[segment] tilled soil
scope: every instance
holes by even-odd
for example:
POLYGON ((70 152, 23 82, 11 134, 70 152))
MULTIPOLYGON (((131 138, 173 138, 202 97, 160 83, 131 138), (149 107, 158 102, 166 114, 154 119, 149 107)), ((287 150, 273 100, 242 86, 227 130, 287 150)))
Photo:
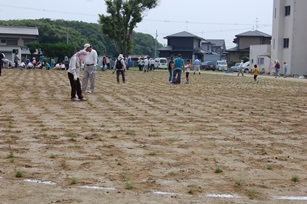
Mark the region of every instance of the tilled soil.
POLYGON ((165 70, 146 73, 135 71, 128 71, 126 84, 117 84, 112 71, 98 72, 94 94, 85 94, 87 101, 71 102, 70 97, 70 87, 66 71, 52 70, 24 70, 4 69, 0 81, 0 203, 278 203, 294 203, 307 202, 281 199, 281 196, 307 197, 307 137, 307 112, 306 108, 307 80, 296 80, 259 76, 259 83, 254 85, 252 76, 240 77, 212 72, 204 72, 200 75, 190 75, 191 85, 168 85, 168 74, 165 70), (235 196, 227 198, 218 195, 235 196))

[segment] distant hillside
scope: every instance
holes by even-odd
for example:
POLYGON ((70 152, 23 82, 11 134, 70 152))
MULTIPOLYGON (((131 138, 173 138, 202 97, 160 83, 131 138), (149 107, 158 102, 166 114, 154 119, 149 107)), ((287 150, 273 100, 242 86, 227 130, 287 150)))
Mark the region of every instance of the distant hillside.
MULTIPOLYGON (((100 55, 104 55, 117 56, 118 54, 114 41, 102 34, 101 29, 99 24, 82 22, 83 21, 68 21, 62 20, 40 19, 35 20, 16 20, 0 21, 0 26, 22 26, 37 27, 39 30, 39 43, 56 43, 61 42, 70 44, 74 46, 76 50, 81 49, 85 43, 90 43, 98 53, 100 55)), ((144 55, 154 56, 154 50, 156 41, 151 35, 147 34, 140 33, 134 32, 133 35, 134 46, 131 54, 144 55)), ((163 46, 157 42, 157 47, 163 46)))

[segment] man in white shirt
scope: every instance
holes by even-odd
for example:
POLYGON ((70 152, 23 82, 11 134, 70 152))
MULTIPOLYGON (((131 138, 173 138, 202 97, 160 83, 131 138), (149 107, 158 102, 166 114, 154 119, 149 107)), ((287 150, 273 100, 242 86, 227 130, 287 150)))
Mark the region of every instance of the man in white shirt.
POLYGON ((91 45, 89 44, 85 44, 84 47, 84 51, 85 49, 88 53, 85 60, 84 71, 82 82, 82 87, 81 89, 83 93, 86 91, 88 83, 88 80, 90 80, 90 88, 88 92, 89 93, 93 93, 94 91, 95 86, 95 82, 97 66, 98 59, 97 58, 97 54, 96 50, 92 49, 91 45))
POLYGON ((149 61, 147 57, 144 59, 144 72, 148 72, 149 65, 149 61))
POLYGON ((241 73, 243 77, 244 75, 244 67, 243 66, 244 64, 242 59, 239 65, 239 70, 237 75, 238 77, 241 73))
POLYGON ((284 72, 284 78, 288 77, 287 76, 287 72, 288 66, 286 62, 285 61, 283 66, 284 72))

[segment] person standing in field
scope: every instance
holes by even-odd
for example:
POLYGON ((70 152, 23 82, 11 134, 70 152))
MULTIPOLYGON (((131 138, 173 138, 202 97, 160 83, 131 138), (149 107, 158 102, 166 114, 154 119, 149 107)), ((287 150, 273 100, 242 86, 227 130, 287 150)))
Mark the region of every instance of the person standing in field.
POLYGON ((284 72, 284 78, 288 77, 287 76, 287 72, 288 66, 286 62, 285 61, 283 66, 284 72))
POLYGON ((144 60, 144 72, 148 72, 149 70, 148 71, 149 67, 149 61, 147 56, 144 60))
POLYGON ((200 76, 201 73, 200 72, 201 61, 197 58, 194 62, 194 76, 197 70, 198 70, 200 76))
POLYGON ((18 55, 18 52, 16 52, 14 58, 15 68, 19 67, 18 66, 18 63, 20 59, 18 55))
POLYGON ((277 76, 280 77, 279 72, 280 68, 280 64, 278 60, 275 60, 275 66, 274 64, 275 72, 275 78, 277 78, 277 76))
POLYGON ((125 76, 126 64, 124 60, 124 58, 122 54, 120 54, 116 60, 115 62, 114 69, 116 71, 116 75, 117 83, 120 83, 120 79, 119 81, 120 75, 122 76, 122 80, 124 84, 126 82, 125 80, 125 76))
POLYGON ((258 83, 258 79, 257 78, 259 71, 258 67, 256 66, 258 65, 254 65, 253 73, 254 77, 254 83, 258 83))
POLYGON ((192 66, 191 65, 190 60, 187 60, 186 66, 185 64, 184 66, 186 74, 186 83, 184 84, 190 84, 189 79, 189 74, 191 70, 192 66))
POLYGON ((172 78, 173 74, 174 64, 173 58, 172 56, 168 64, 169 78, 169 83, 172 83, 172 78))
POLYGON ((172 83, 175 84, 180 84, 181 82, 181 75, 184 63, 184 60, 181 58, 181 54, 178 54, 176 59, 174 61, 174 65, 173 78, 172 83))
POLYGON ((89 93, 93 93, 94 91, 95 86, 95 82, 97 67, 98 60, 97 59, 97 54, 96 50, 93 49, 90 44, 85 44, 84 46, 84 50, 88 52, 88 53, 85 60, 84 73, 82 81, 82 87, 81 89, 83 93, 85 92, 88 84, 88 80, 90 80, 90 88, 88 92, 89 93))
POLYGON ((244 69, 243 65, 243 61, 242 59, 239 65, 239 70, 237 76, 241 75, 239 74, 241 73, 243 77, 244 75, 244 69))
POLYGON ((2 71, 1 71, 3 66, 5 57, 4 53, 0 52, 0 77, 2 73, 2 71))
POLYGON ((76 95, 76 93, 80 101, 84 101, 85 100, 83 97, 81 89, 80 78, 79 80, 81 67, 83 65, 87 55, 87 52, 84 50, 80 50, 80 51, 74 54, 70 59, 68 71, 68 77, 70 81, 71 89, 71 100, 73 101, 77 101, 76 95))

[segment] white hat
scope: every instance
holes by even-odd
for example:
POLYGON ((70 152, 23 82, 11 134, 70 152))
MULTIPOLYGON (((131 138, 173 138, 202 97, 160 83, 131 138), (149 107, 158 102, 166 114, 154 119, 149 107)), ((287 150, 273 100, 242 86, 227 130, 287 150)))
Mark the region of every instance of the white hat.
POLYGON ((91 45, 87 43, 88 44, 84 44, 84 49, 86 49, 90 47, 91 47, 91 45))
POLYGON ((123 54, 119 54, 118 58, 123 58, 123 54))

